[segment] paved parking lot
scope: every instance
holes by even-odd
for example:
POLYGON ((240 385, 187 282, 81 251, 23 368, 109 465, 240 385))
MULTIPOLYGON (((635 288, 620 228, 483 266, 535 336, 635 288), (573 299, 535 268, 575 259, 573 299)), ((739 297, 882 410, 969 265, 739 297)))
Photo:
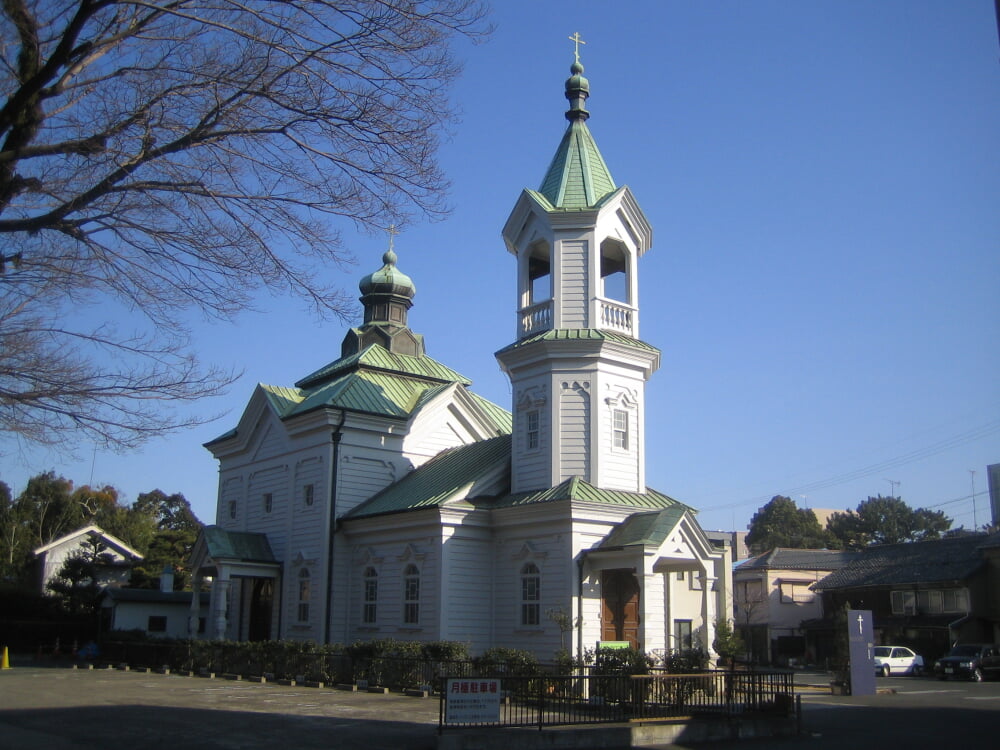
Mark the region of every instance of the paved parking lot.
MULTIPOLYGON (((105 670, 90 671, 20 667, 0 672, 0 750, 106 750, 111 744, 148 750, 299 750, 353 748, 364 750, 429 750, 436 746, 438 700, 322 689, 105 670)), ((777 748, 781 750, 883 750, 888 742, 914 750, 966 747, 994 747, 1000 732, 1000 682, 939 682, 931 678, 879 678, 878 687, 894 689, 895 693, 867 697, 833 696, 818 690, 802 691, 804 735, 796 738, 714 743, 701 747, 715 750, 777 748)), ((823 683, 822 674, 796 680, 823 683)))
POLYGON ((111 745, 149 750, 296 749, 364 748, 368 750, 428 750, 436 745, 438 701, 397 695, 373 695, 335 690, 105 670, 37 669, 31 667, 0 671, 0 750, 106 750, 111 745))

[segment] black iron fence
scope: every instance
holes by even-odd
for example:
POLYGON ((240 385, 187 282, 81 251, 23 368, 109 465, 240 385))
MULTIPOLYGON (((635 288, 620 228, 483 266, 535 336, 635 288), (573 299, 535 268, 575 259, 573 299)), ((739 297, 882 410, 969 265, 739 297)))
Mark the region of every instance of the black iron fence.
POLYGON ((790 717, 794 715, 794 676, 789 673, 712 671, 692 674, 660 674, 621 676, 582 675, 578 676, 508 676, 494 678, 451 676, 441 682, 440 729, 480 726, 511 727, 546 726, 664 720, 703 716, 734 716, 757 714, 790 717))

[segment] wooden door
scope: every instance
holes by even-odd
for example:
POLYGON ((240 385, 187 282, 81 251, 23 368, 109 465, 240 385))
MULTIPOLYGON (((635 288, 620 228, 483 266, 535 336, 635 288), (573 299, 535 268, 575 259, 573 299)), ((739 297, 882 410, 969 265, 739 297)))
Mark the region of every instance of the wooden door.
POLYGON ((640 591, 638 581, 631 569, 603 571, 601 580, 602 602, 602 640, 613 641, 626 641, 634 648, 639 648, 640 600, 640 591))

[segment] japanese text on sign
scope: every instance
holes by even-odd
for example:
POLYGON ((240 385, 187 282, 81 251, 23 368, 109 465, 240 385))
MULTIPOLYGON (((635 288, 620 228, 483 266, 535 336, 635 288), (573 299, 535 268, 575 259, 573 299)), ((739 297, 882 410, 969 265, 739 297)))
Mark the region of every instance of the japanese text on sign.
POLYGON ((456 678, 447 680, 445 721, 449 724, 466 723, 498 723, 500 719, 500 705, 501 691, 499 679, 468 678, 456 678))

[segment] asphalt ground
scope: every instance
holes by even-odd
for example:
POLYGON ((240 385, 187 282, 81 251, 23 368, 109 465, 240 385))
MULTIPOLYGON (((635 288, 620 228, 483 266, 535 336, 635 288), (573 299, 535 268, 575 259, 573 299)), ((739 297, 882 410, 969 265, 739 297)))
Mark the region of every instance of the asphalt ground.
POLYGON ((399 694, 375 695, 338 690, 111 670, 78 670, 29 667, 0 671, 0 750, 107 750, 113 746, 145 750, 261 750, 357 748, 368 750, 429 750, 436 746, 439 701, 435 698, 415 698, 399 694))
MULTIPOLYGON (((26 666, 0 671, 0 750, 103 750, 119 746, 147 750, 299 750, 353 748, 364 750, 429 750, 437 745, 438 699, 416 698, 398 694, 376 695, 336 690, 112 670, 79 670, 26 666)), ((888 745, 898 745, 909 750, 999 747, 1000 743, 1000 682, 941 682, 926 678, 879 678, 879 696, 834 696, 824 689, 825 675, 795 675, 803 706, 802 735, 790 738, 716 742, 704 745, 675 744, 664 748, 815 750, 883 750, 888 745)))

